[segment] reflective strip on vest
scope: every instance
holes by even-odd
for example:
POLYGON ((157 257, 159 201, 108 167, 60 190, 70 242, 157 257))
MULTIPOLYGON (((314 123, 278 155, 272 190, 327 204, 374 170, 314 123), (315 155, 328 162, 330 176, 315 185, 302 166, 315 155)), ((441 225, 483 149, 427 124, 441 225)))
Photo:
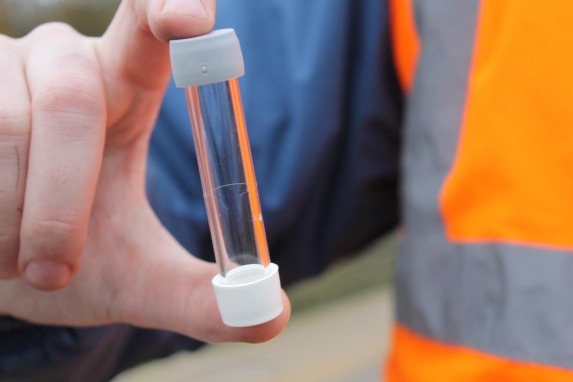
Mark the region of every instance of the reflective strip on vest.
POLYGON ((421 48, 407 108, 403 157, 403 206, 406 235, 398 258, 397 293, 398 324, 395 330, 393 351, 387 373, 387 381, 552 381, 573 380, 573 200, 573 2, 566 0, 543 2, 531 0, 418 0, 415 4, 416 25, 421 48))

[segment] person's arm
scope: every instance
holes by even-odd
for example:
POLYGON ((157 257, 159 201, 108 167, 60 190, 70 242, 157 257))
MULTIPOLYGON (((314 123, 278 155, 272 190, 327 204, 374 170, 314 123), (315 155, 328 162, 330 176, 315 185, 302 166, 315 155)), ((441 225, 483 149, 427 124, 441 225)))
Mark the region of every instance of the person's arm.
MULTIPOLYGON (((3 317, 2 322, 8 329, 1 333, 2 373, 13 365, 8 360, 21 349, 20 357, 37 356, 26 352, 15 333, 20 330, 30 337, 28 343, 40 343, 55 332, 44 326, 18 326, 20 322, 59 326, 60 350, 70 346, 70 355, 90 346, 93 336, 82 337, 82 330, 66 330, 71 327, 126 323, 145 328, 164 329, 209 342, 239 341, 260 342, 272 338, 284 328, 289 316, 288 300, 284 297, 285 311, 274 321, 254 327, 237 329, 225 326, 221 321, 210 281, 217 272, 216 266, 194 258, 163 227, 149 205, 145 191, 145 173, 148 142, 170 73, 166 40, 207 33, 214 25, 214 1, 127 0, 122 3, 114 20, 102 38, 96 39, 81 36, 64 24, 43 25, 20 40, 0 36, 0 183, 0 311, 19 320, 3 317)), ((44 346, 33 350, 47 353, 51 351, 44 346)), ((89 332, 97 338, 104 335, 96 330, 89 332)), ((65 359, 50 368, 63 367, 65 359)))
MULTIPOLYGON (((390 56, 385 1, 317 0, 310 9, 307 0, 272 0, 241 2, 233 0, 219 0, 217 28, 234 27, 239 35, 246 63, 246 75, 240 80, 272 260, 280 264, 282 282, 286 285, 319 272, 337 256, 350 254, 393 227, 397 220, 397 183, 399 138, 400 96, 397 90, 390 56)), ((200 258, 211 259, 212 248, 183 94, 170 85, 165 98, 151 142, 147 173, 147 196, 160 220, 187 250, 200 258)), ((32 346, 28 342, 11 365, 0 354, 0 366, 51 368, 60 371, 57 380, 101 380, 137 363, 182 349, 196 349, 198 342, 169 332, 114 325, 101 328, 50 327, 31 325, 26 329, 34 333, 43 332, 46 336, 32 346), (26 364, 26 354, 35 356, 26 364)), ((5 336, 0 338, 0 352, 4 343, 5 336)))

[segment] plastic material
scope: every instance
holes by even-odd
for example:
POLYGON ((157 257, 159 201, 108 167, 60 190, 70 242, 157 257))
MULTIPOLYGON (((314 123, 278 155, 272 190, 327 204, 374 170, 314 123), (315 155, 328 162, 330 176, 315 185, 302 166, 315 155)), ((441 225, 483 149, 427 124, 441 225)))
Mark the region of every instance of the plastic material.
POLYGON ((246 327, 261 324, 277 317, 283 311, 280 282, 277 265, 272 263, 266 269, 262 265, 254 264, 240 266, 228 272, 226 276, 216 275, 212 281, 215 291, 216 297, 223 321, 226 325, 236 327, 246 327))
POLYGON ((260 264, 266 267, 270 262, 266 237, 246 128, 244 121, 237 78, 225 82, 186 88, 192 128, 204 197, 216 259, 222 276, 237 266, 249 264, 260 264))
POLYGON ((233 29, 221 29, 202 36, 186 39, 170 41, 170 49, 171 63, 174 80, 177 87, 185 87, 206 85, 225 81, 244 75, 244 63, 242 53, 238 39, 233 29))
POLYGON ((243 62, 238 41, 233 30, 214 31, 209 35, 170 43, 173 70, 177 86, 184 86, 188 106, 204 197, 219 275, 213 279, 218 305, 225 324, 238 327, 257 325, 277 317, 282 310, 282 297, 278 269, 270 260, 245 121, 237 76, 243 74, 243 62))

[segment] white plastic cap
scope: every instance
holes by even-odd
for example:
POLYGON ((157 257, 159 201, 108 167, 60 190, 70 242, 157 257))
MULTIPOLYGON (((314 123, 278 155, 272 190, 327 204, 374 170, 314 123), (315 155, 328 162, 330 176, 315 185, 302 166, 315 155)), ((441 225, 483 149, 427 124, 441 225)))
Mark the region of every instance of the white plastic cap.
POLYGON ((229 80, 244 75, 244 65, 242 53, 238 39, 233 29, 223 29, 214 31, 202 36, 186 39, 170 41, 170 54, 172 70, 176 86, 180 88, 184 87, 205 85, 229 80))
POLYGON ((266 269, 262 265, 256 264, 243 265, 233 269, 227 273, 225 277, 218 274, 212 280, 217 301, 223 321, 226 325, 234 327, 244 327, 258 325, 269 321, 277 317, 283 311, 281 288, 277 265, 272 263, 266 269))

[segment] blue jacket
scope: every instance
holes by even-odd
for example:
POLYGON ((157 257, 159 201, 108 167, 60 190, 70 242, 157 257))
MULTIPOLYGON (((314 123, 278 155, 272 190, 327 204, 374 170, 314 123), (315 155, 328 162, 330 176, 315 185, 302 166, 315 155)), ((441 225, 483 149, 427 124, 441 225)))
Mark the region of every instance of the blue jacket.
MULTIPOLYGON (((400 134, 401 98, 391 61, 387 6, 384 0, 252 0, 246 1, 218 0, 217 28, 234 27, 243 47, 246 72, 240 83, 272 260, 279 264, 284 285, 318 274, 335 258, 350 255, 397 224, 399 214, 397 188, 400 134)), ((0 381, 104 381, 121 371, 144 361, 169 355, 179 350, 199 348, 199 342, 170 332, 135 328, 128 325, 114 325, 96 328, 75 328, 33 325, 10 318, 0 318, 0 381)), ((188 250, 198 257, 214 260, 183 91, 170 84, 153 134, 149 156, 147 187, 149 198, 161 221, 188 250)))

